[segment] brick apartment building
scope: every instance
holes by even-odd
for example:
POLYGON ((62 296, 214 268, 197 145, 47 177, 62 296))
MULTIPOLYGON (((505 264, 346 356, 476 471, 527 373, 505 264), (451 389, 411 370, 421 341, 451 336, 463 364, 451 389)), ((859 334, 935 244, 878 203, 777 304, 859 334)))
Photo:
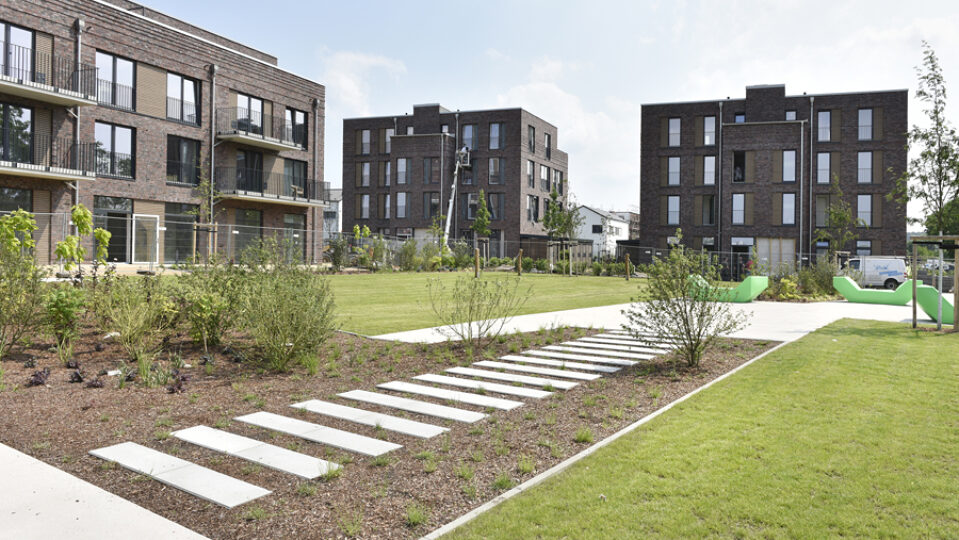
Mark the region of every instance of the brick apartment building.
POLYGON ((773 267, 825 250, 827 245, 816 241, 816 230, 825 225, 833 177, 837 179, 855 216, 864 222, 855 232, 859 239, 844 248, 856 254, 903 255, 906 248, 906 209, 885 199, 906 166, 907 90, 787 96, 783 85, 747 86, 745 99, 725 99, 696 102, 649 104, 642 106, 641 168, 642 234, 644 244, 664 248, 672 241, 676 228, 682 228, 685 244, 709 250, 748 253, 753 249, 773 267))
POLYGON ((477 211, 479 190, 484 190, 491 215, 490 256, 513 256, 521 246, 526 254, 545 256, 543 217, 552 188, 562 195, 567 193, 567 153, 558 150, 558 128, 522 109, 510 109, 452 112, 436 104, 414 106, 412 115, 346 119, 343 126, 343 231, 350 231, 355 224, 368 226, 372 232, 404 238, 427 238, 434 219, 447 213, 458 148, 470 148, 470 167, 460 173, 454 201, 450 237, 472 241, 471 224, 477 211))
POLYGON ((10 0, 0 3, 0 27, 4 62, 0 79, 3 144, 0 160, 0 212, 22 208, 38 214, 38 257, 49 263, 52 246, 69 230, 63 217, 77 200, 93 210, 97 224, 111 231, 110 259, 119 262, 180 262, 209 240, 192 230, 199 194, 195 188, 202 179, 211 179, 223 198, 216 204, 217 249, 232 256, 261 236, 275 232, 293 243, 307 260, 318 259, 322 219, 324 86, 278 68, 277 58, 127 0, 10 0))

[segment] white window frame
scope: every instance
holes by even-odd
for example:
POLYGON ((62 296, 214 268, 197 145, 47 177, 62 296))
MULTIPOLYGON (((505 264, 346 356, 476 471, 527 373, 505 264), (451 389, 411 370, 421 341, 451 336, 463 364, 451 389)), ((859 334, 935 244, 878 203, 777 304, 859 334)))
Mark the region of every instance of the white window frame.
POLYGON ((680 196, 676 195, 671 195, 667 197, 667 225, 680 225, 680 196))
POLYGON ((874 121, 872 108, 863 108, 858 110, 858 140, 865 141, 873 140, 873 131, 874 121))
POLYGON ((872 195, 868 194, 859 194, 857 197, 857 221, 863 224, 862 226, 868 227, 872 227, 873 220, 872 195))
POLYGON ((495 122, 490 124, 489 150, 497 150, 501 148, 500 139, 502 131, 502 123, 495 122), (495 127, 495 133, 493 132, 495 127))
POLYGON ((672 186, 680 186, 680 157, 676 156, 668 157, 667 185, 672 186), (675 169, 673 168, 675 163, 675 169))
POLYGON ((385 194, 384 209, 384 216, 381 217, 384 219, 391 219, 391 194, 387 193, 385 194))
POLYGON ((745 194, 741 193, 732 194, 732 224, 737 225, 741 225, 745 224, 745 194))
POLYGON ((371 130, 367 129, 361 130, 361 153, 364 155, 369 155, 371 152, 371 130))
POLYGON ((783 150, 782 157, 782 181, 785 183, 796 183, 796 150, 783 150))
POLYGON ((817 141, 822 142, 831 142, 831 110, 822 110, 817 112, 817 141))
POLYGON ((401 219, 407 218, 408 212, 408 194, 405 192, 398 192, 397 195, 397 199, 396 218, 401 219))
POLYGON ((397 185, 404 185, 408 183, 408 158, 397 158, 397 185))
POLYGON ((782 193, 782 225, 795 225, 796 218, 795 214, 796 214, 796 193, 782 193), (789 202, 787 207, 787 201, 789 202))
POLYGON ((385 131, 385 149, 386 153, 391 153, 391 140, 395 132, 393 128, 387 128, 385 131))
POLYGON ((703 145, 708 146, 712 146, 716 144, 716 116, 705 116, 703 123, 703 145))
POLYGON ((672 117, 668 119, 668 146, 673 147, 677 147, 681 145, 681 119, 677 117, 672 117))
POLYGON ((872 157, 873 155, 871 151, 866 151, 864 152, 858 152, 857 157, 857 183, 862 184, 868 184, 872 183, 872 177, 873 173, 872 164, 872 157))
POLYGON ((795 121, 797 112, 796 110, 788 110, 786 111, 785 112, 785 120, 788 121, 795 121))
POLYGON ((831 183, 830 173, 831 169, 831 156, 829 152, 817 152, 817 184, 827 184, 831 183), (823 166, 823 159, 825 162, 825 166, 823 166))

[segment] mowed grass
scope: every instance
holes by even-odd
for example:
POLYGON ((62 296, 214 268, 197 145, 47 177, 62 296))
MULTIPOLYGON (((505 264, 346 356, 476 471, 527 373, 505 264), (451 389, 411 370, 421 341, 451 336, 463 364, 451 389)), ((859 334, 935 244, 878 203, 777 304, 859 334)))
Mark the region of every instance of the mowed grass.
POLYGON ((671 410, 531 490, 504 503, 444 538, 613 538, 760 537, 767 538, 884 537, 959 538, 959 335, 939 335, 896 324, 843 320, 788 345, 671 410))
MULTIPOLYGON (((331 276, 330 281, 335 297, 339 319, 343 329, 367 335, 374 335, 435 326, 439 324, 430 308, 427 287, 428 279, 438 279, 451 284, 459 276, 470 276, 472 272, 440 273, 390 273, 331 276)), ((523 274, 523 285, 532 287, 532 294, 520 314, 535 313, 625 303, 636 297, 642 280, 632 279, 628 282, 624 278, 583 276, 568 277, 542 274, 523 274)), ((516 275, 502 272, 488 272, 483 274, 483 279, 506 279, 516 275)))

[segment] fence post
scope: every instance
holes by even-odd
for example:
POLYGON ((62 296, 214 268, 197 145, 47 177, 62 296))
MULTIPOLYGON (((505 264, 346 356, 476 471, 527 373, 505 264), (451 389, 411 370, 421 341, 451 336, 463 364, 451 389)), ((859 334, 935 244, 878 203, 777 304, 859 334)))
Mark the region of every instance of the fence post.
POLYGON ((518 252, 517 261, 517 271, 519 276, 523 275, 522 274, 523 268, 523 250, 521 247, 518 252))
POLYGON ((629 281, 630 277, 630 257, 628 251, 625 255, 625 277, 626 281, 629 281))
POLYGON ((912 327, 917 329, 917 285, 918 273, 917 269, 918 247, 917 243, 913 243, 912 272, 912 327))
POLYGON ((953 328, 953 332, 959 332, 959 242, 954 244, 954 258, 955 262, 954 269, 953 294, 954 321, 953 328))
POLYGON ((474 277, 478 279, 480 274, 480 268, 479 264, 480 256, 480 252, 479 248, 474 248, 474 277))

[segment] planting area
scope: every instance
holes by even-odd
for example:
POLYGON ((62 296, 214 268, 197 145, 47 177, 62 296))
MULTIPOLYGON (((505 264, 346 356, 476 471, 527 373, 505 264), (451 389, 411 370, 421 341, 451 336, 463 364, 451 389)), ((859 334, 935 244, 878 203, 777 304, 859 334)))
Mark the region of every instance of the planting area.
POLYGON ((841 320, 782 348, 623 437, 546 482, 510 500, 450 534, 448 538, 540 538, 707 537, 914 537, 953 538, 959 536, 959 503, 954 486, 959 485, 959 397, 957 393, 959 336, 912 329, 902 324, 841 320))

